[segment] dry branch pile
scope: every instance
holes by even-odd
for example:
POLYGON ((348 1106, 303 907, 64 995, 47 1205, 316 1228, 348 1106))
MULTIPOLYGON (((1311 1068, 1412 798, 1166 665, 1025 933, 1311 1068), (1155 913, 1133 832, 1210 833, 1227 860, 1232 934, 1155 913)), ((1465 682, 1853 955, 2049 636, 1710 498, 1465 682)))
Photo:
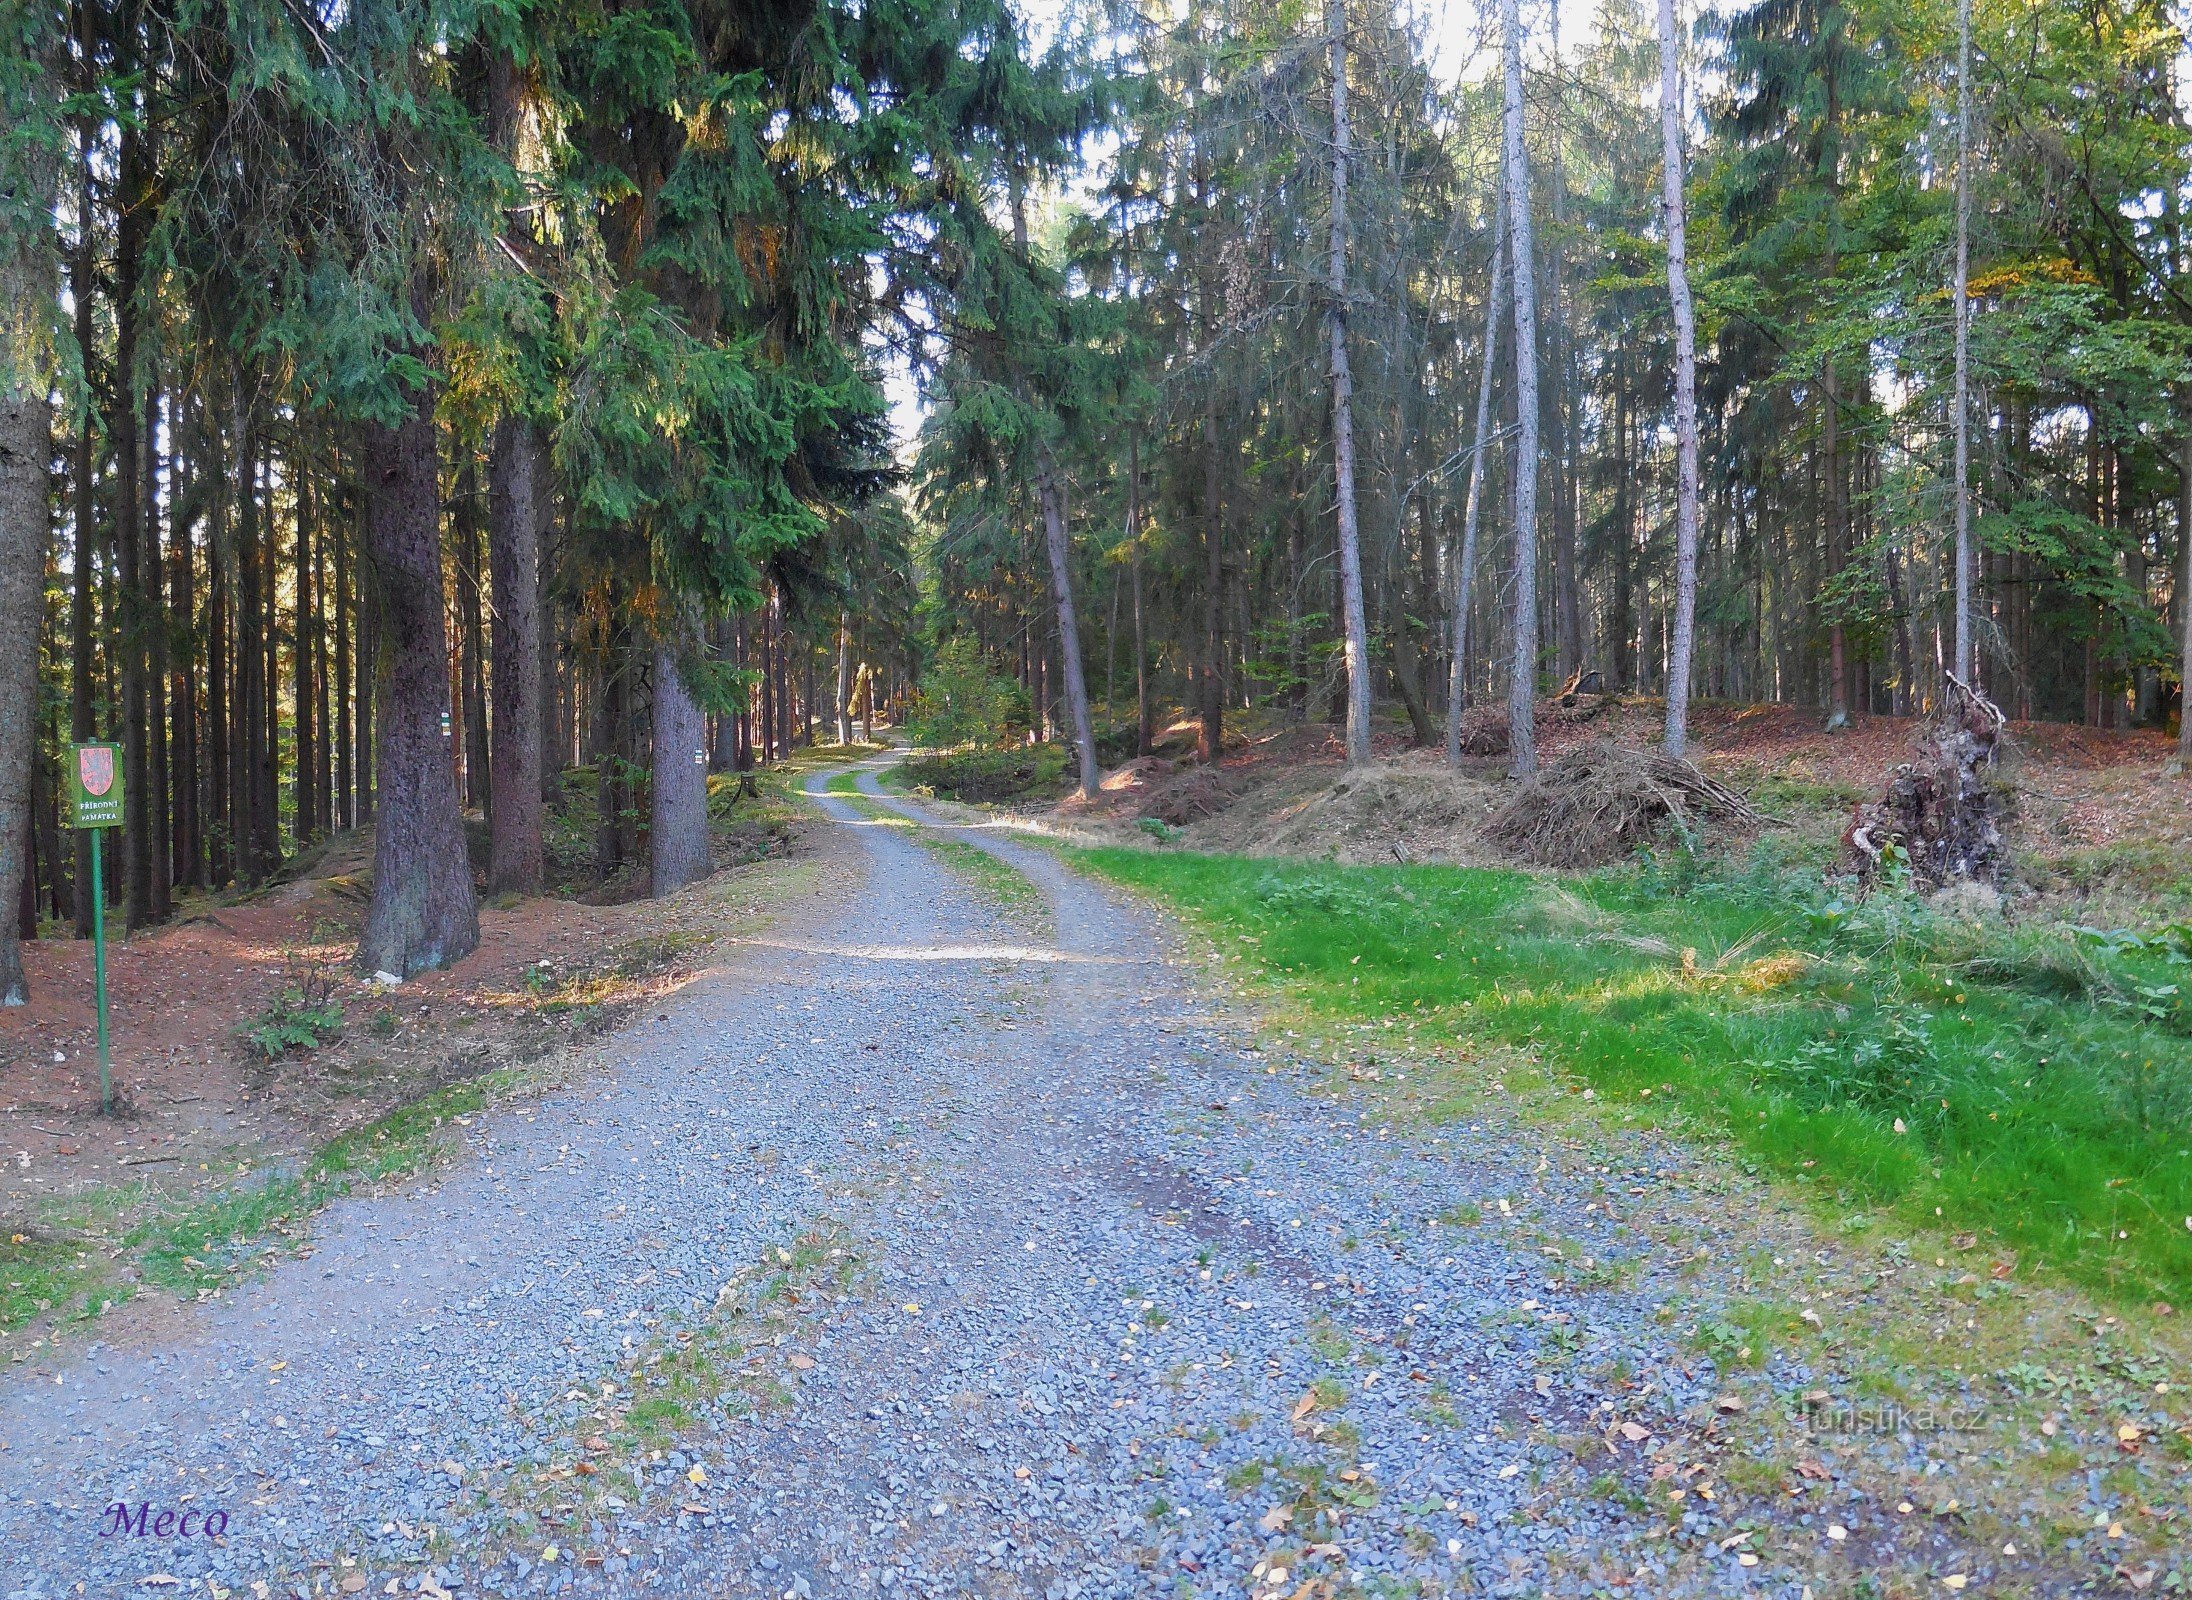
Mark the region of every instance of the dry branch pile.
MULTIPOLYGON (((1555 727, 1587 723, 1620 703, 1618 695, 1567 688, 1537 703, 1533 723, 1540 735, 1555 727)), ((1505 755, 1510 749, 1509 715, 1505 706, 1479 703, 1462 712, 1459 743, 1463 754, 1477 756, 1505 755)), ((1597 675, 1592 673, 1589 682, 1597 683, 1597 675)))
POLYGON ((1724 829, 1755 829, 1764 820, 1742 796, 1686 761, 1596 738, 1575 748, 1513 797, 1488 823, 1484 836, 1515 856, 1542 865, 1564 868, 1591 867, 1617 860, 1647 842, 1670 820, 1687 832, 1699 818, 1710 818, 1724 829))
POLYGON ((1845 863, 1867 882, 1882 875, 1891 860, 1900 860, 1923 886, 1936 888, 1964 881, 1998 888, 2009 855, 2002 827, 2008 804, 2007 789, 1993 781, 2007 719, 1989 698, 1950 674, 1944 705, 1918 734, 1919 759, 1896 767, 1881 798, 1858 807, 1844 838, 1845 863))

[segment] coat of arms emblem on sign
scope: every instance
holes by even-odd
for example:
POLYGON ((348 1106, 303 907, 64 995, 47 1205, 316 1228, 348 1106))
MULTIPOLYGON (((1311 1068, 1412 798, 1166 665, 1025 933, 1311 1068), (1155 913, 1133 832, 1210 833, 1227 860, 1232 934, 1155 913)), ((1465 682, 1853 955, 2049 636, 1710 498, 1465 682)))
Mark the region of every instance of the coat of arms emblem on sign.
POLYGON ((85 793, 94 798, 101 797, 111 789, 115 775, 114 751, 109 746, 93 746, 78 749, 79 777, 85 793))

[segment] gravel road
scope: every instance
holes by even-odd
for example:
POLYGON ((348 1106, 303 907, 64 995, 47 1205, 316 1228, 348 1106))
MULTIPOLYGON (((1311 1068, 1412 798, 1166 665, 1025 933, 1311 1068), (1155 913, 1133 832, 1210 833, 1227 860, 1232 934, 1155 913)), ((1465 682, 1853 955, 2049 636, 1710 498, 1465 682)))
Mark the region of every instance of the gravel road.
POLYGON ((0 1595, 428 1593, 793 1596, 1197 1596, 1595 1592, 1609 1578, 1652 1594, 1697 1585, 1797 1594, 1786 1571, 1743 1563, 1742 1540, 1668 1574, 1641 1497, 1582 1489, 1587 1473, 1639 1474, 1618 1424, 1653 1428, 1711 1395, 1709 1370, 1683 1371, 1642 1294, 1574 1288, 1522 1215, 1561 1201, 1563 1248, 1618 1254, 1613 1228, 1525 1140, 1389 1130, 1259 1052, 1160 919, 1035 850, 979 830, 952 830, 1026 874, 1042 903, 1001 907, 885 814, 922 815, 896 799, 850 806, 813 783, 814 803, 836 822, 815 900, 572 1069, 565 1088, 473 1118, 463 1154, 434 1181, 332 1207, 309 1260, 284 1260, 147 1347, 78 1349, 14 1371, 0 1394, 0 1595), (638 1413, 694 1343, 728 1339, 737 1382, 688 1405, 696 1424, 655 1452, 586 1463, 588 1435, 638 1413), (227 1515, 223 1541, 110 1531, 114 1503, 227 1515), (817 1262, 771 1299, 753 1269, 804 1243, 817 1262), (1584 1377, 1618 1352, 1633 1378, 1601 1394, 1584 1377))

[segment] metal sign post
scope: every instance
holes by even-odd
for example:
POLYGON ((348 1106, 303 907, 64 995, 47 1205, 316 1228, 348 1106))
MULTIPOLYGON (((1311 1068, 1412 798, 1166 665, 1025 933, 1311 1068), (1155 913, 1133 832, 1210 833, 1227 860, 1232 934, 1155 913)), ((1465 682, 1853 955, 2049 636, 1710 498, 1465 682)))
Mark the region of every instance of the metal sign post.
POLYGON ((113 1106, 105 948, 102 832, 124 824, 124 789, 120 746, 112 743, 87 743, 73 746, 68 775, 72 827, 89 830, 97 1032, 102 1112, 111 1114, 113 1106))

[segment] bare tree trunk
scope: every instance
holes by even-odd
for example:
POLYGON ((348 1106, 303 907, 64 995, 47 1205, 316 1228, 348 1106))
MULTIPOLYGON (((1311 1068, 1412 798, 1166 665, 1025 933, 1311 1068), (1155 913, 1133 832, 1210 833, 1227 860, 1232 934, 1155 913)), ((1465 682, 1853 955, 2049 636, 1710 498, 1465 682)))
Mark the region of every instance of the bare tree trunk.
POLYGON ((1456 565, 1446 734, 1447 764, 1454 769, 1460 766, 1461 718, 1466 706, 1466 670, 1474 579, 1478 556, 1478 534, 1502 296, 1505 290, 1508 243, 1508 198, 1504 179, 1498 187, 1492 229, 1491 273, 1487 296, 1478 389, 1460 549, 1456 565))
POLYGON ((1538 476, 1538 354, 1530 195, 1523 122, 1522 33, 1516 0, 1501 0, 1504 63, 1503 126, 1505 181, 1511 203, 1509 235, 1513 270, 1517 433, 1512 495, 1516 573, 1513 606, 1513 649, 1509 693, 1511 768, 1516 778, 1532 778, 1538 769, 1534 722, 1538 646, 1536 505, 1538 476))
POLYGON ((850 653, 851 647, 849 610, 840 609, 836 670, 835 717, 837 744, 843 746, 851 744, 850 685, 850 653))
MULTIPOLYGON (((50 209, 50 190, 43 200, 30 196, 33 217, 41 219, 27 240, 10 240, 0 233, 0 906, 14 906, 30 868, 26 851, 39 704, 38 667, 49 532, 51 442, 51 375, 43 356, 40 319, 55 298, 49 234, 43 220, 50 209)), ((14 916, 0 917, 0 1005, 21 1006, 29 998, 14 916)))
POLYGON ((1129 447, 1128 521, 1127 530, 1131 586, 1137 703, 1136 736, 1136 755, 1148 755, 1152 748, 1152 720, 1143 598, 1138 433, 1130 434, 1129 447))
POLYGON ((542 714, 540 551, 543 516, 543 443, 532 422, 515 415, 502 418, 494 431, 489 468, 488 549, 493 608, 489 782, 490 862, 487 885, 491 893, 539 894, 543 885, 542 714))
POLYGON ((1971 28, 1970 0, 1958 0, 1958 140, 1956 205, 1954 417, 1953 421, 1955 492, 1954 673, 1966 685, 1974 684, 1972 623, 1973 561, 1969 467, 1968 289, 1970 182, 1970 80, 1971 28))
POLYGON ((652 712, 653 747, 649 837, 653 896, 660 898, 708 875, 712 867, 708 834, 704 714, 685 684, 679 660, 679 639, 674 636, 655 643, 652 712))
POLYGON ((1095 751, 1070 572, 1070 554, 1061 493, 1051 465, 1046 461, 1039 470, 1037 487, 1056 602, 1064 684, 1078 759, 1079 792, 1083 799, 1094 797, 1100 780, 1095 751))
POLYGON ((1344 0, 1327 0, 1326 13, 1331 80, 1333 142, 1330 175, 1328 320, 1337 531, 1348 691, 1346 753, 1351 766, 1370 761, 1371 681, 1356 500, 1348 298, 1348 192, 1351 139, 1348 106, 1348 49, 1344 0))
POLYGON ((2180 544, 2179 608, 2184 628, 2180 673, 2179 758, 2192 772, 2192 392, 2187 395, 2186 435, 2180 447, 2181 457, 2178 517, 2180 544))
POLYGON ((479 935, 475 900, 454 774, 441 728, 448 706, 436 432, 430 395, 420 395, 410 416, 396 429, 373 423, 364 426, 361 476, 367 501, 366 552, 375 576, 383 682, 377 704, 378 794, 373 891, 356 957, 359 970, 403 977, 452 963, 476 947, 479 935))
POLYGON ((1681 758, 1686 751, 1697 582, 1699 468, 1695 376, 1695 319, 1687 271, 1686 212, 1679 50, 1674 0, 1658 0, 1658 19, 1661 60, 1661 115, 1664 215, 1668 258, 1667 277, 1675 331, 1675 423, 1678 454, 1676 588, 1667 673, 1664 747, 1668 755, 1681 758))

